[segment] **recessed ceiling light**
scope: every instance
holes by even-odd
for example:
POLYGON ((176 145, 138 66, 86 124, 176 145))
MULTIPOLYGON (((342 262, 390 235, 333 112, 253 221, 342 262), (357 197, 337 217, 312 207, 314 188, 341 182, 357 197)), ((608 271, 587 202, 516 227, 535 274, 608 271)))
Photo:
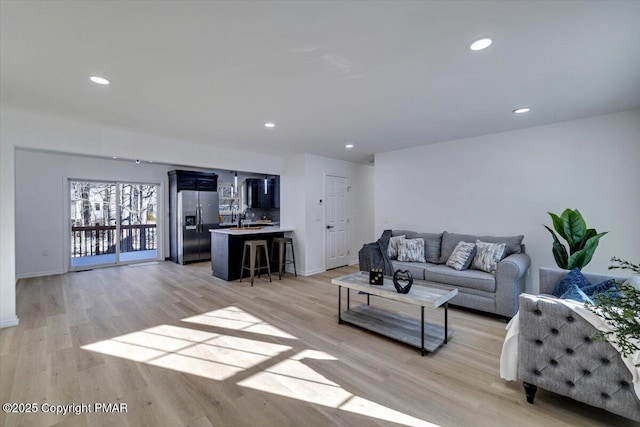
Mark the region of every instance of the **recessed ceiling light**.
POLYGON ((345 147, 345 149, 352 149, 354 148, 354 144, 346 144, 345 147))
POLYGON ((274 128, 275 126, 275 124, 273 123, 267 122, 269 123, 265 123, 264 126, 268 128, 274 128))
POLYGON ((513 110, 512 112, 516 114, 521 114, 526 113, 530 111, 530 108, 528 107, 524 107, 513 110))
POLYGON ((473 51, 477 51, 482 50, 487 48, 492 44, 492 40, 490 38, 486 37, 482 37, 482 38, 476 40, 472 42, 468 45, 468 49, 473 51))
POLYGON ((117 156, 114 156, 111 158, 116 159, 117 159, 117 156))
POLYGON ((98 84, 102 85, 106 85, 110 84, 110 81, 108 79, 98 76, 90 76, 90 80, 95 83, 98 84))

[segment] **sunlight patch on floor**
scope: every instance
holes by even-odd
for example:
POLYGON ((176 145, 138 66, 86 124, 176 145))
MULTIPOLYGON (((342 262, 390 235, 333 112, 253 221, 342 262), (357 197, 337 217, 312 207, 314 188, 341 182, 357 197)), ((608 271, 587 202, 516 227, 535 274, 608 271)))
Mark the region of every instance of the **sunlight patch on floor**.
POLYGON ((261 334, 290 339, 295 339, 297 338, 234 306, 233 306, 182 319, 182 321, 235 330, 239 330, 254 333, 261 334))
MULTIPOLYGON (((408 426, 433 427, 438 426, 355 395, 310 367, 323 361, 338 362, 337 358, 327 353, 310 349, 300 351, 285 360, 278 361, 277 357, 293 347, 274 343, 165 324, 86 345, 82 349, 122 358, 219 381, 227 380, 238 374, 271 360, 273 364, 238 382, 239 386, 378 419, 408 426)), ((296 338, 236 307, 232 306, 183 319, 188 322, 292 339, 296 338)))
POLYGON ((435 424, 430 423, 384 406, 355 395, 345 390, 338 384, 328 379, 311 368, 304 363, 304 359, 329 360, 338 360, 327 353, 304 351, 296 355, 248 378, 238 383, 239 385, 257 390, 350 412, 378 419, 408 426, 423 427, 439 427, 435 424))
POLYGON ((261 363, 291 348, 287 346, 242 338, 217 334, 169 325, 161 325, 155 327, 83 346, 84 349, 149 364, 155 366, 171 369, 220 381, 261 363))

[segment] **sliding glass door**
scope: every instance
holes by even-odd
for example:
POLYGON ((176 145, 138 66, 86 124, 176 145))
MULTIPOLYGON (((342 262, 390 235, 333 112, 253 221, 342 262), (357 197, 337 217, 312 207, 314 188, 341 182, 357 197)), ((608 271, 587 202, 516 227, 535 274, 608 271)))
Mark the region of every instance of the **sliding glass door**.
POLYGON ((156 241, 157 243, 156 224, 157 186, 142 184, 120 184, 119 188, 120 244, 120 261, 133 261, 157 258, 156 241))
POLYGON ((146 260, 155 260, 157 256, 156 212, 158 185, 109 182, 79 181, 70 180, 71 256, 71 268, 75 270, 107 265, 146 260))

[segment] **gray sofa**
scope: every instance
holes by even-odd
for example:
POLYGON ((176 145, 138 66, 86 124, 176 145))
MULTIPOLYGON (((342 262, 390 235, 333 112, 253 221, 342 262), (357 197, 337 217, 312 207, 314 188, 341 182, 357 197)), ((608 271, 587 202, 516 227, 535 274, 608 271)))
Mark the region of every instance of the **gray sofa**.
MULTIPOLYGON (((522 294, 520 298, 518 353, 518 378, 524 382, 528 402, 532 404, 538 387, 582 402, 640 422, 640 402, 634 391, 632 376, 617 350, 607 342, 592 340, 597 333, 596 328, 566 306, 551 299, 541 299, 534 295, 522 294)), ((568 272, 565 270, 540 268, 540 294, 550 294, 557 283, 568 272)), ((586 273, 582 273, 590 283, 595 284, 613 277, 586 273)))
POLYGON ((423 238, 425 242, 426 263, 391 260, 394 269, 409 270, 415 278, 436 283, 444 288, 449 289, 457 288, 459 293, 451 300, 451 304, 475 309, 511 318, 518 310, 518 297, 524 290, 525 276, 530 264, 530 257, 524 253, 523 236, 503 237, 466 235, 446 232, 440 233, 420 233, 408 230, 392 230, 391 236, 405 235, 406 238, 423 238), (483 271, 471 269, 458 271, 446 265, 447 260, 459 241, 474 242, 478 239, 485 242, 496 243, 506 243, 506 256, 499 264, 495 275, 483 271))

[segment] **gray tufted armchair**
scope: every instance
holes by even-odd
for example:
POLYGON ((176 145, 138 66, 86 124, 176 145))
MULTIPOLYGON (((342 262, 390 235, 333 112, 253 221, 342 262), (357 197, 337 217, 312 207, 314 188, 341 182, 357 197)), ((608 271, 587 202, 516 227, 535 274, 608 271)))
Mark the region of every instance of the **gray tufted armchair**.
MULTIPOLYGON (((632 376, 617 350, 607 342, 595 341, 591 338, 598 333, 595 327, 564 305, 548 299, 541 299, 534 295, 522 294, 520 298, 520 334, 518 342, 518 376, 523 382, 528 402, 532 404, 538 387, 609 411, 640 422, 640 401, 636 395, 632 383, 632 376)), ((566 274, 565 270, 540 268, 540 294, 550 294, 556 283, 566 274)), ((583 273, 591 283, 597 283, 612 277, 583 273)))

